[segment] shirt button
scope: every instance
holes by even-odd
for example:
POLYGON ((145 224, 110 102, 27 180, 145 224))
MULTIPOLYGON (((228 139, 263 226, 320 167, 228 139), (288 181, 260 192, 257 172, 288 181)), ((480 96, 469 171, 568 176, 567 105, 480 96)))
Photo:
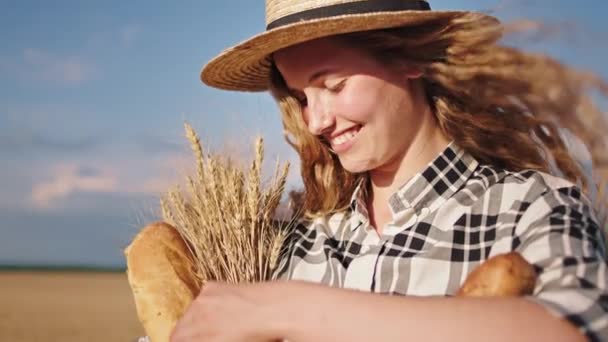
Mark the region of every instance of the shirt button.
POLYGON ((423 207, 419 212, 418 216, 423 217, 428 215, 430 211, 430 209, 426 207, 423 207))

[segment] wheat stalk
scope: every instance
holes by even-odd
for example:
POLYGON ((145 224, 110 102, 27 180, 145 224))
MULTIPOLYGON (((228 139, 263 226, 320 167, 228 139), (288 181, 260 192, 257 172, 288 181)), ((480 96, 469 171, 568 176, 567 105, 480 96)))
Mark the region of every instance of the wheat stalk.
POLYGON ((255 142, 255 156, 247 172, 239 168, 230 159, 204 151, 196 131, 186 122, 185 131, 196 161, 196 175, 187 177, 187 196, 177 186, 161 198, 162 219, 174 226, 188 244, 196 263, 197 275, 202 283, 209 280, 232 282, 253 282, 269 280, 277 264, 285 238, 294 221, 281 225, 273 217, 282 197, 289 168, 288 162, 282 165, 277 161, 274 174, 265 188, 262 183, 262 165, 264 156, 263 141, 260 137, 255 142))

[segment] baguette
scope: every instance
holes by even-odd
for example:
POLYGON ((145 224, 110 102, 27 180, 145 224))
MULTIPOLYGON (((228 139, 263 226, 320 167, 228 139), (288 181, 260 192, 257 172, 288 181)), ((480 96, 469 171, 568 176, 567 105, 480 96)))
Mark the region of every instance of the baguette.
POLYGON ((175 228, 165 223, 157 222, 147 226, 138 233, 125 251, 128 280, 134 296, 137 313, 146 333, 152 342, 168 342, 172 331, 193 300, 199 294, 200 286, 196 276, 193 259, 187 245, 175 228))

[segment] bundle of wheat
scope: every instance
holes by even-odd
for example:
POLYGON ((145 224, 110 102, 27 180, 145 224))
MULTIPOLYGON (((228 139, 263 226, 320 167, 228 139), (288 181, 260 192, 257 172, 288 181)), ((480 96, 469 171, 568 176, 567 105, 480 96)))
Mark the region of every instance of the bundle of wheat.
POLYGON ((203 151, 199 138, 192 127, 186 123, 185 130, 196 159, 196 176, 187 178, 187 192, 183 192, 177 186, 161 198, 161 208, 164 222, 150 224, 139 232, 125 252, 127 261, 129 282, 133 291, 138 315, 148 335, 156 342, 168 341, 171 331, 206 281, 211 280, 235 283, 264 281, 270 279, 277 263, 284 241, 295 221, 275 221, 275 213, 284 192, 289 165, 277 162, 273 176, 266 184, 262 181, 263 143, 260 137, 255 143, 255 157, 248 171, 244 171, 228 158, 203 151))
POLYGON ((274 216, 283 194, 289 167, 288 162, 282 165, 277 161, 274 174, 267 187, 262 184, 263 141, 259 137, 255 143, 255 157, 247 173, 228 158, 204 152, 197 134, 190 125, 185 124, 186 135, 196 158, 197 170, 195 177, 187 177, 188 196, 177 187, 160 200, 164 221, 174 226, 188 244, 195 259, 197 275, 202 282, 209 280, 232 282, 251 282, 268 280, 276 264, 288 227, 280 226, 274 216))

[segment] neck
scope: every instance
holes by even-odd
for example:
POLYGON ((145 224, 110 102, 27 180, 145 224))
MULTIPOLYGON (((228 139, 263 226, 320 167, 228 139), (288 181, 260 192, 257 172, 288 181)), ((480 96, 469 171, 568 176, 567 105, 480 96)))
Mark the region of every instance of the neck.
POLYGON ((380 209, 385 208, 389 197, 411 178, 412 176, 421 171, 441 152, 447 147, 449 141, 441 131, 436 120, 428 106, 423 113, 424 118, 419 129, 406 150, 389 163, 369 172, 371 185, 372 206, 376 209, 380 209))

